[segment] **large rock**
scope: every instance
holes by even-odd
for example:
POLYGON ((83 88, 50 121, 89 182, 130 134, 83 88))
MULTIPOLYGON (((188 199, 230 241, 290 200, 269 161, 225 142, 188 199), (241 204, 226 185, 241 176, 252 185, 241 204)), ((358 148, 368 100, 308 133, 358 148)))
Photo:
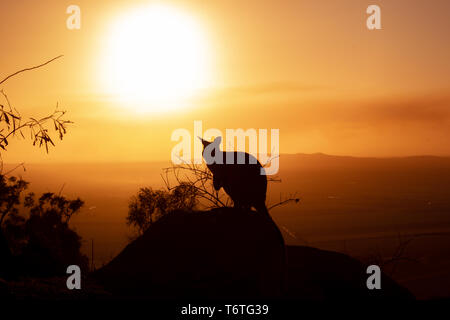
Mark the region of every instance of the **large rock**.
POLYGON ((366 273, 368 265, 364 265, 359 261, 344 254, 330 251, 321 250, 314 248, 302 246, 287 246, 288 274, 288 285, 286 295, 291 298, 310 299, 346 300, 363 299, 413 299, 414 297, 408 290, 398 284, 383 273, 381 275, 381 290, 374 289, 369 290, 366 283, 367 279, 370 275, 366 273))
POLYGON ((0 299, 4 299, 5 298, 10 297, 10 292, 8 284, 6 281, 0 278, 0 299))
POLYGON ((279 296, 283 279, 285 253, 281 233, 271 219, 266 216, 250 211, 244 212, 230 208, 225 208, 202 212, 175 212, 163 217, 150 227, 143 236, 131 243, 114 259, 107 265, 95 273, 96 277, 106 289, 116 294, 161 297, 181 297, 185 296, 212 297, 268 297, 279 296))
POLYGON ((384 275, 382 275, 382 290, 368 290, 366 286, 367 275, 365 266, 357 260, 343 254, 308 247, 292 246, 285 247, 280 231, 269 217, 252 211, 241 211, 230 208, 224 208, 201 212, 174 212, 162 218, 155 223, 139 238, 131 243, 114 259, 107 265, 93 275, 105 289, 118 296, 153 297, 206 297, 210 298, 279 297, 309 299, 346 299, 380 297, 413 298, 409 292, 384 275))

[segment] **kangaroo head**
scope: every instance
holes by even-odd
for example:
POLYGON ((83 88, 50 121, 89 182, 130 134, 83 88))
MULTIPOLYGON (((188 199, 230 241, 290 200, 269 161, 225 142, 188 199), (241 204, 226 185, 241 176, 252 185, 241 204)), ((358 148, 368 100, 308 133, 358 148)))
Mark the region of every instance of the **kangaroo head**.
POLYGON ((220 151, 219 147, 222 140, 222 137, 219 136, 215 138, 213 142, 210 142, 201 138, 202 137, 197 137, 202 141, 203 147, 203 154, 202 154, 207 164, 212 164, 215 162, 216 150, 218 151, 216 152, 221 152, 220 151))
POLYGON ((218 145, 216 146, 220 145, 221 141, 222 141, 222 137, 220 136, 219 136, 215 138, 213 142, 210 142, 200 137, 198 137, 201 141, 203 145, 204 149, 209 145, 211 144, 218 145))

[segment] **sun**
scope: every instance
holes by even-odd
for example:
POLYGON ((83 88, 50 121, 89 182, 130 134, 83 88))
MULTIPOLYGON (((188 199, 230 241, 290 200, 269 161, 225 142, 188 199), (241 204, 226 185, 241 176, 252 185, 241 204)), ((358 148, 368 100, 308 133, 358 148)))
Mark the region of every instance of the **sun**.
POLYGON ((198 22, 186 13, 176 8, 160 5, 151 5, 132 10, 118 18, 111 27, 107 41, 107 49, 103 57, 103 81, 107 92, 119 98, 122 105, 140 112, 166 111, 181 108, 187 99, 210 85, 210 58, 206 36, 198 22))

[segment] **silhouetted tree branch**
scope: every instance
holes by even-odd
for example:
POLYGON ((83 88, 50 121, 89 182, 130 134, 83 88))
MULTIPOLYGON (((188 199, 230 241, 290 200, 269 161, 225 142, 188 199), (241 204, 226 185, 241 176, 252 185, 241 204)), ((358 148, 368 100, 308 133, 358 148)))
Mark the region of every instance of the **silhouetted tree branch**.
POLYGON ((39 68, 48 64, 57 59, 61 57, 63 57, 63 55, 59 55, 59 56, 53 58, 39 65, 27 68, 17 71, 12 74, 9 75, 1 81, 0 80, 0 85, 7 81, 10 78, 20 73, 27 71, 33 70, 39 68))
POLYGON ((197 196, 205 209, 209 209, 217 207, 225 207, 231 204, 230 198, 223 192, 214 189, 213 184, 213 178, 212 174, 204 164, 187 164, 175 165, 167 168, 163 168, 163 173, 162 178, 166 186, 167 190, 170 190, 181 184, 189 184, 193 190, 195 190, 197 196))
POLYGON ((298 203, 300 200, 301 199, 296 196, 296 193, 289 195, 288 197, 283 199, 281 193, 279 202, 274 204, 268 207, 269 212, 270 210, 276 207, 285 205, 289 203, 298 203))
MULTIPOLYGON (((2 88, 0 92, 5 102, 2 105, 0 102, 0 150, 6 151, 10 138, 20 134, 21 138, 25 138, 24 130, 28 130, 34 145, 44 146, 48 153, 49 145, 54 146, 54 142, 49 132, 48 124, 51 123, 61 140, 66 133, 66 126, 72 122, 64 119, 65 111, 59 110, 57 104, 54 112, 46 117, 40 118, 31 117, 25 120, 17 109, 11 105, 10 100, 2 88)), ((20 73, 42 67, 63 56, 61 55, 36 66, 20 70, 8 76, 1 81, 0 80, 0 85, 4 83, 12 77, 20 73)), ((0 175, 3 171, 3 163, 0 151, 0 175)))
MULTIPOLYGON (((197 196, 200 200, 204 200, 202 204, 208 209, 219 207, 225 207, 230 206, 232 202, 229 196, 224 192, 215 190, 213 186, 213 177, 206 165, 202 164, 187 164, 175 165, 163 169, 164 173, 162 177, 168 190, 182 183, 190 185, 196 192, 197 196)), ((268 207, 268 210, 290 203, 298 203, 300 200, 295 193, 283 199, 280 194, 280 201, 268 207)), ((281 180, 277 177, 267 177, 269 182, 281 182, 281 180)))
POLYGON ((380 249, 374 250, 372 254, 370 254, 368 258, 364 259, 369 264, 375 264, 385 271, 384 272, 390 276, 394 275, 397 269, 400 262, 405 261, 413 262, 417 262, 417 260, 412 258, 407 255, 406 251, 409 246, 414 239, 414 237, 410 237, 406 238, 398 234, 398 243, 393 252, 388 256, 383 255, 380 249))

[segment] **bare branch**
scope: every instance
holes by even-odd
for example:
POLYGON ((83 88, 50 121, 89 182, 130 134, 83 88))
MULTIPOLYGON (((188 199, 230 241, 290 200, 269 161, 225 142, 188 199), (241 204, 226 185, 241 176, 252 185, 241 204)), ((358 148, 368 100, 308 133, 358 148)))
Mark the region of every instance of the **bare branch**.
POLYGON ((300 200, 300 198, 296 197, 296 196, 295 192, 292 196, 291 194, 288 198, 284 199, 282 199, 281 193, 280 196, 280 200, 278 203, 274 204, 269 207, 268 208, 269 211, 274 208, 280 206, 293 202, 298 203, 300 200))
POLYGON ((60 55, 47 61, 46 62, 36 66, 23 69, 18 71, 14 73, 9 75, 1 81, 0 80, 0 85, 7 81, 10 78, 20 73, 27 71, 36 69, 46 65, 57 59, 61 57, 63 57, 63 55, 60 55))

